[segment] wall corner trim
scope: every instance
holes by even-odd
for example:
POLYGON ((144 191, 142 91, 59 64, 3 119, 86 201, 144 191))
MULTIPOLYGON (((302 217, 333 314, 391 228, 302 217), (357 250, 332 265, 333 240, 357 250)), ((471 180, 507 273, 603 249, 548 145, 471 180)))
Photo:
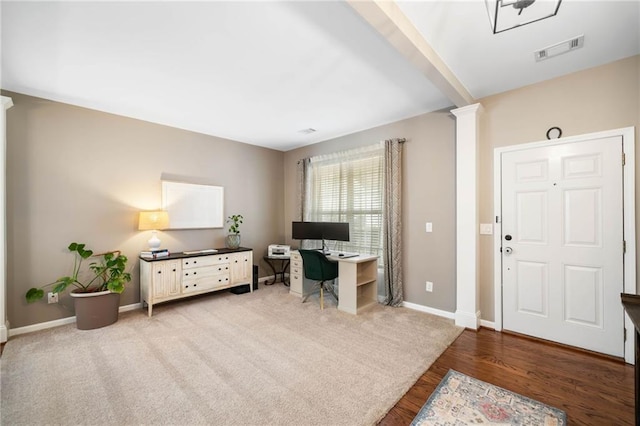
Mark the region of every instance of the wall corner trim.
POLYGON ((455 316, 456 324, 469 328, 477 329, 479 325, 479 257, 478 224, 479 198, 478 194, 479 154, 479 114, 483 109, 479 103, 451 110, 456 117, 456 311, 455 316))
POLYGON ((480 313, 478 310, 474 315, 473 313, 465 312, 457 310, 455 313, 455 325, 471 329, 476 330, 480 327, 480 313))
POLYGON ((2 106, 0 113, 0 201, 0 325, 0 342, 6 342, 8 338, 7 296, 6 277, 6 201, 6 110, 13 106, 13 102, 11 98, 4 96, 0 96, 0 103, 2 106))

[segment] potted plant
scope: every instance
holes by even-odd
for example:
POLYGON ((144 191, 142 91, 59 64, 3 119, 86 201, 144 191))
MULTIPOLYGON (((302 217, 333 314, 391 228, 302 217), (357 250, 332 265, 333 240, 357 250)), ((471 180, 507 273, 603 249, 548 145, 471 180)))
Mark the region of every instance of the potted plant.
POLYGON ((85 244, 72 242, 67 249, 74 254, 74 266, 72 275, 59 278, 55 281, 40 288, 30 288, 25 295, 27 302, 31 303, 44 298, 44 288, 52 287, 52 293, 62 293, 70 287, 74 287, 70 294, 74 299, 77 328, 85 330, 103 327, 117 322, 120 296, 125 288, 125 284, 131 280, 131 274, 126 272, 127 258, 118 250, 94 255, 93 251, 85 248, 85 244), (92 257, 100 259, 89 264, 88 270, 82 269, 83 261, 92 257))
POLYGON ((232 249, 236 249, 240 246, 240 242, 241 238, 240 235, 239 227, 243 222, 243 215, 232 215, 227 218, 227 223, 231 223, 228 229, 229 233, 226 238, 226 246, 232 249))

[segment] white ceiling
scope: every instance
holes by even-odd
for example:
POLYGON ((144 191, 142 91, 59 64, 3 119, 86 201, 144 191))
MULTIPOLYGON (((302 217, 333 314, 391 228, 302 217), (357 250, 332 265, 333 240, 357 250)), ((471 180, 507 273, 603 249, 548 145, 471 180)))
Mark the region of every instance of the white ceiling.
MULTIPOLYGON (((442 85, 391 44, 392 36, 370 25, 350 4, 341 1, 289 2, 129 2, 1 1, 2 46, 1 85, 4 89, 284 151, 455 105, 457 101, 443 92, 442 85), (314 128, 317 132, 303 135, 300 130, 314 128)), ((398 1, 397 6, 439 56, 450 73, 476 99, 628 57, 640 53, 640 1, 615 1, 563 0, 557 16, 495 35, 491 31, 486 7, 482 0, 466 1, 442 0, 438 1, 398 1), (534 62, 534 51, 582 34, 586 37, 583 48, 542 62, 534 62)))

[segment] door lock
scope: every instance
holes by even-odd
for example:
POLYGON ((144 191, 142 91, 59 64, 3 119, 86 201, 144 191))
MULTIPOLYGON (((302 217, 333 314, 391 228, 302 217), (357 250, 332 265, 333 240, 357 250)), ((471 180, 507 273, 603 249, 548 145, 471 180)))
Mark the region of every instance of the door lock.
POLYGON ((504 253, 507 254, 507 255, 512 253, 513 251, 514 250, 510 247, 505 247, 504 249, 504 253))
POLYGON ((512 238, 512 236, 508 234, 506 235, 505 236, 505 240, 510 241, 512 238))

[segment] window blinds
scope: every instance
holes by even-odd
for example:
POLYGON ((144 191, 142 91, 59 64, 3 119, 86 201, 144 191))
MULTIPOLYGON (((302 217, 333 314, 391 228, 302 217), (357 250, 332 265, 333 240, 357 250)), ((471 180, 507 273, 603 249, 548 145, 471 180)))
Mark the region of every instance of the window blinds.
POLYGON ((314 221, 349 222, 350 226, 350 242, 329 242, 331 250, 371 254, 379 256, 382 254, 383 239, 384 147, 381 143, 371 146, 343 152, 312 157, 309 163, 308 199, 305 220, 314 221))

